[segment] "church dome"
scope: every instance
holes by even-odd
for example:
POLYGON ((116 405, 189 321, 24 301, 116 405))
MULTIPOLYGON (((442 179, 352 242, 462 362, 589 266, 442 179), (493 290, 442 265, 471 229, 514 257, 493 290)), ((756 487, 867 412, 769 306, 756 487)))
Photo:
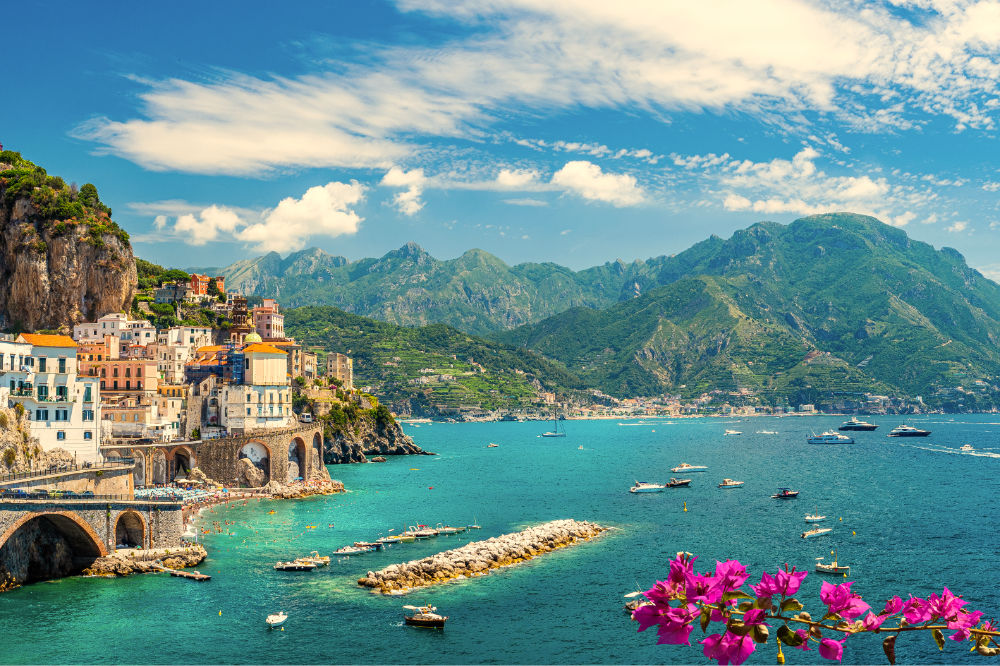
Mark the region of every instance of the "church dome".
POLYGON ((244 342, 247 344, 260 343, 263 341, 260 335, 256 332, 252 332, 245 336, 244 342))

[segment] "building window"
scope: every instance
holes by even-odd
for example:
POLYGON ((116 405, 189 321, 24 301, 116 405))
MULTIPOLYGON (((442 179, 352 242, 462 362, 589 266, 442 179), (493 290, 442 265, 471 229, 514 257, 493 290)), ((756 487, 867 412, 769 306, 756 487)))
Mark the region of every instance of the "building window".
POLYGON ((124 376, 126 377, 130 377, 131 375, 131 370, 128 366, 127 368, 126 366, 124 376))
POLYGON ((66 359, 64 358, 59 358, 58 361, 58 372, 61 373, 66 373, 66 359))
POLYGON ((94 410, 83 409, 82 412, 82 421, 94 421, 94 410))
POLYGON ((117 366, 113 368, 113 377, 118 377, 118 368, 117 366))
POLYGON ((40 357, 39 360, 39 372, 46 372, 46 361, 47 361, 46 357, 40 357))
POLYGON ((118 382, 119 381, 115 380, 113 382, 113 390, 117 390, 118 388, 118 382))
MULTIPOLYGON (((92 402, 92 386, 88 385, 84 388, 84 402, 92 402)), ((103 388, 103 381, 101 384, 103 388)))
POLYGON ((43 384, 38 386, 37 391, 38 396, 39 400, 43 400, 47 399, 48 395, 48 385, 43 384))
POLYGON ((84 434, 84 440, 92 440, 93 438, 93 433, 90 431, 85 431, 84 434))
POLYGON ((48 421, 49 417, 47 409, 41 409, 36 411, 36 420, 41 421, 48 421))
POLYGON ((65 440, 65 431, 57 431, 57 440, 65 440))

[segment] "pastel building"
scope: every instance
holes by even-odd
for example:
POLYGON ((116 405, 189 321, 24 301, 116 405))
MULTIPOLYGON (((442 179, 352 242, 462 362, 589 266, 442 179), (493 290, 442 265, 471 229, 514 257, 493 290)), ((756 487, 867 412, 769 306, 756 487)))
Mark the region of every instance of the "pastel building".
POLYGON ((276 339, 284 339, 284 315, 279 313, 277 301, 273 299, 263 299, 262 305, 253 308, 253 321, 256 332, 265 340, 276 339))
POLYGON ((99 378, 93 377, 80 377, 77 371, 77 343, 66 335, 21 334, 14 342, 2 341, 0 346, 4 359, 0 383, 7 391, 9 404, 22 404, 29 419, 31 435, 37 439, 43 450, 62 448, 73 454, 79 462, 96 462, 99 456, 101 406, 99 378))
POLYGON ((349 357, 340 353, 331 353, 327 356, 326 363, 326 372, 327 376, 340 380, 345 389, 353 389, 353 360, 349 357))
POLYGON ((102 341, 107 334, 116 337, 123 343, 135 345, 145 345, 156 341, 156 328, 147 320, 133 320, 123 313, 112 313, 103 316, 96 321, 78 324, 74 326, 73 339, 77 341, 102 341))
POLYGON ((220 423, 233 434, 255 430, 285 427, 294 422, 291 399, 291 391, 287 369, 287 353, 266 343, 254 343, 242 350, 245 366, 244 380, 242 384, 233 383, 221 385, 220 423))

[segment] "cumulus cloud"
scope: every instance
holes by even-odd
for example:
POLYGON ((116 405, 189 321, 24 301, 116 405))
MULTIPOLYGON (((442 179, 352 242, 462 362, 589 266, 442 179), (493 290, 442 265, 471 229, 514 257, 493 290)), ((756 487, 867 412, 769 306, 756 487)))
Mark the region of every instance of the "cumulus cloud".
POLYGON ((240 241, 253 244, 254 250, 284 252, 301 249, 311 236, 335 237, 340 235, 356 233, 363 219, 351 207, 363 201, 365 188, 355 180, 350 183, 333 182, 311 188, 299 198, 289 197, 282 200, 272 209, 253 212, 216 205, 205 207, 198 211, 177 216, 171 226, 167 215, 156 215, 153 226, 162 234, 192 245, 202 245, 216 241, 240 241))
POLYGON ((421 199, 424 187, 429 182, 420 168, 407 171, 397 166, 393 166, 383 177, 380 184, 389 187, 402 187, 406 189, 394 195, 393 200, 393 206, 401 213, 408 216, 413 216, 423 208, 425 204, 421 199))
POLYGON ((946 231, 953 233, 958 233, 966 230, 968 226, 967 222, 961 221, 956 221, 951 225, 946 228, 946 231))
POLYGON ((604 173, 600 166, 588 161, 578 160, 568 162, 552 176, 551 183, 565 190, 576 194, 589 201, 598 201, 611 204, 617 207, 633 206, 642 203, 645 199, 643 190, 638 186, 635 177, 627 174, 604 173))

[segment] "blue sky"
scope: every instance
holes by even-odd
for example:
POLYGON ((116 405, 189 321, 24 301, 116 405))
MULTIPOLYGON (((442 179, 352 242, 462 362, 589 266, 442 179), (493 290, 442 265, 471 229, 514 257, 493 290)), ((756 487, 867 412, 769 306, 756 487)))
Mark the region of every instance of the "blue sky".
POLYGON ((806 214, 839 210, 872 214, 935 246, 952 245, 985 274, 1000 278, 1000 231, 997 120, 1000 113, 1000 3, 941 0, 870 2, 743 1, 445 0, 356 1, 348 3, 192 3, 17 3, 5 9, 5 46, 10 58, 0 88, 0 142, 69 181, 95 183, 120 224, 132 234, 137 255, 173 266, 220 265, 267 251, 287 252, 313 246, 354 259, 380 255, 412 239, 443 259, 480 246, 508 262, 553 261, 576 268, 677 252, 712 233, 724 236, 760 220, 790 221, 806 214))

